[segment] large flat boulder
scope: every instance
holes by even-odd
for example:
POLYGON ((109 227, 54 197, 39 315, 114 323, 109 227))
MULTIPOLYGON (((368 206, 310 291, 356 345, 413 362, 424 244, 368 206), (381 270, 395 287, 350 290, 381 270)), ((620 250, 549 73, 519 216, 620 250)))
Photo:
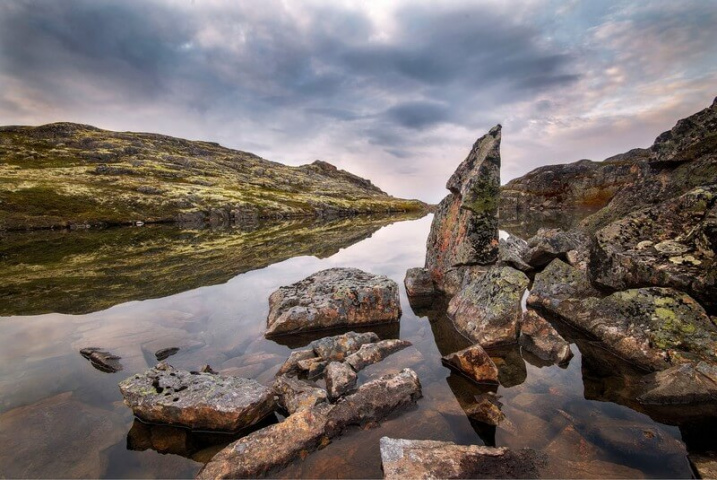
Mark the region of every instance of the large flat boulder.
POLYGON ((398 322, 401 312, 398 285, 394 281, 384 276, 371 274, 354 268, 333 268, 318 272, 297 283, 279 288, 269 298, 269 309, 266 336, 319 330, 330 328, 398 322))
POLYGON ((426 266, 437 289, 451 295, 455 294, 464 284, 467 278, 474 277, 480 266, 494 263, 498 256, 498 221, 497 217, 500 191, 500 156, 501 126, 498 125, 476 141, 471 151, 448 181, 446 187, 451 193, 441 201, 435 214, 427 242, 426 266))
POLYGON ((470 283, 451 299, 447 312, 457 328, 464 336, 486 348, 496 345, 517 342, 519 322, 522 314, 521 299, 529 283, 529 278, 523 273, 508 266, 495 266, 478 279, 470 283))
POLYGON ((253 380, 236 377, 222 376, 209 373, 191 372, 175 369, 169 365, 161 363, 141 374, 136 374, 119 383, 119 387, 126 403, 138 418, 147 422, 169 424, 195 429, 214 430, 234 432, 255 424, 275 411, 276 406, 272 390, 253 380))
POLYGON ((470 445, 457 445, 451 442, 427 440, 412 440, 383 437, 380 441, 381 456, 385 479, 403 479, 468 478, 539 478, 541 468, 544 462, 535 451, 528 449, 518 450, 470 445))
POLYGON ((343 398, 333 405, 322 403, 289 416, 285 421, 254 432, 232 443, 218 453, 196 476, 201 479, 232 478, 257 478, 279 469, 296 459, 330 443, 331 439, 339 435, 348 427, 377 422, 396 410, 414 403, 421 397, 421 386, 417 376, 412 370, 405 369, 398 374, 384 376, 363 385, 353 394, 343 398))
POLYGON ((651 208, 640 210, 610 224, 596 233, 588 266, 591 280, 598 285, 614 291, 646 286, 672 287, 686 292, 699 301, 711 312, 717 311, 717 184, 694 189, 676 198, 665 201, 651 208))

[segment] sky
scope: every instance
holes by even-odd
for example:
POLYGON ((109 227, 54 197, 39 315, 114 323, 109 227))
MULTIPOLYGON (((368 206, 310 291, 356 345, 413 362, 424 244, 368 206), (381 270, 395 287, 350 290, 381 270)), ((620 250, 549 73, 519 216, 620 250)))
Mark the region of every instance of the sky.
POLYGON ((502 124, 502 183, 542 165, 571 162, 586 158, 597 160, 638 147, 648 147, 659 133, 672 127, 676 121, 709 106, 717 94, 717 2, 712 0, 590 1, 527 0, 522 2, 389 0, 355 1, 246 0, 0 0, 0 125, 37 125, 66 120, 112 130, 154 132, 191 139, 212 141, 294 166, 320 159, 369 179, 392 195, 437 203, 446 194, 445 183, 479 137, 496 124, 502 124))

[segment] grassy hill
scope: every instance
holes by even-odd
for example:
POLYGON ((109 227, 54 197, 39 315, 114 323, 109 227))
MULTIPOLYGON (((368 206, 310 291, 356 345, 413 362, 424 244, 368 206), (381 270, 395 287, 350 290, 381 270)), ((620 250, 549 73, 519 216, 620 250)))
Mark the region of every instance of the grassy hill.
POLYGON ((56 123, 37 127, 0 126, 0 229, 11 230, 90 225, 119 225, 137 222, 224 223, 240 223, 261 218, 330 217, 364 213, 422 211, 427 206, 419 201, 393 198, 366 180, 321 161, 297 168, 266 160, 250 153, 225 148, 215 143, 187 140, 156 134, 106 131, 90 126, 67 123, 56 123))

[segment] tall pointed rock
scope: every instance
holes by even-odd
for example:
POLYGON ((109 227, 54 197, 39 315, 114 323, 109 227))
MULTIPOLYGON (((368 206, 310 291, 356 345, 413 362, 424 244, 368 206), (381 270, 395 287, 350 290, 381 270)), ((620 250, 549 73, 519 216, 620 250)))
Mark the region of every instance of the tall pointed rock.
POLYGON ((451 193, 441 201, 434 217, 427 243, 426 266, 437 288, 447 294, 454 295, 467 282, 485 270, 484 265, 490 265, 496 261, 498 253, 498 208, 500 192, 500 156, 501 126, 497 125, 486 134, 477 140, 468 156, 449 179, 446 186, 451 193))

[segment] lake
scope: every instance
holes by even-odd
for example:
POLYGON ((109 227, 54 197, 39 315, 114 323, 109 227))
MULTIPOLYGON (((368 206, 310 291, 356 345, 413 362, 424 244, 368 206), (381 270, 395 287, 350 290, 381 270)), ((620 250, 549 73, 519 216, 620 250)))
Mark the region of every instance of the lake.
MULTIPOLYGON (((533 448, 546 454, 553 477, 629 477, 692 478, 686 450, 703 441, 710 431, 700 417, 678 418, 670 411, 644 411, 627 393, 640 374, 587 339, 556 321, 555 326, 570 341, 574 357, 566 368, 545 364, 517 347, 490 352, 500 371, 501 386, 479 386, 441 365, 441 356, 468 346, 445 315, 444 301, 428 306, 410 305, 402 284, 406 269, 423 265, 432 216, 422 218, 366 217, 329 222, 309 221, 279 222, 240 229, 186 230, 167 226, 78 231, 18 233, 1 237, 0 333, 0 477, 43 477, 178 478, 193 477, 205 461, 236 437, 139 423, 123 403, 116 383, 155 364, 154 352, 167 346, 181 349, 167 361, 178 368, 196 370, 207 364, 221 373, 252 378, 268 385, 293 348, 303 347, 317 335, 272 341, 263 338, 270 292, 328 267, 355 267, 390 277, 400 284, 403 315, 400 324, 375 330, 382 338, 402 338, 414 345, 360 372, 360 382, 407 367, 416 370, 424 392, 416 407, 393 415, 376 428, 348 431, 325 448, 297 461, 276 475, 285 478, 355 478, 382 477, 378 439, 383 436, 454 441, 458 443, 533 448), (497 428, 470 420, 464 411, 476 395, 489 391, 499 394, 506 420, 497 428), (121 357, 122 371, 109 373, 98 370, 78 353, 85 347, 99 347, 121 357)), ((524 236, 529 233, 502 227, 524 236)))

